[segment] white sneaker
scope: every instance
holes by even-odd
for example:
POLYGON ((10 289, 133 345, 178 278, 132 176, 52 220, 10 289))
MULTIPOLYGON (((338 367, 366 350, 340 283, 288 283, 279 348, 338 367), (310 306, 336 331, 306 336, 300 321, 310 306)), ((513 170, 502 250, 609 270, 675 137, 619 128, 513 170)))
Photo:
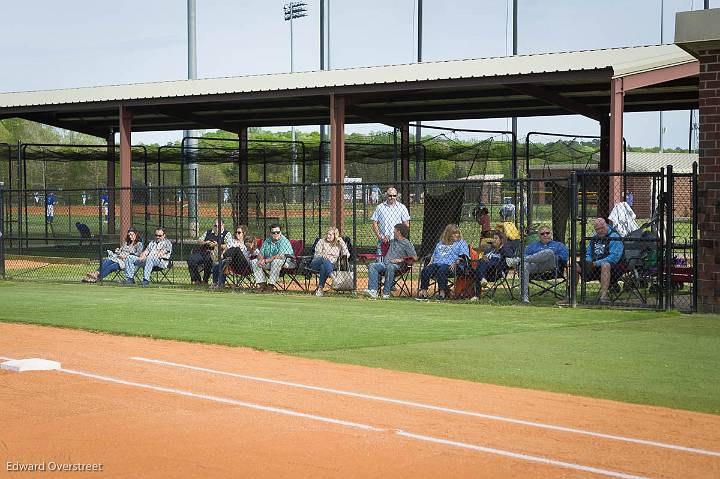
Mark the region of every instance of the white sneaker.
POLYGON ((516 267, 518 266, 520 262, 520 258, 518 257, 513 257, 511 258, 506 258, 506 263, 508 267, 516 267))
POLYGON ((391 297, 391 295, 389 294, 383 294, 382 297, 382 299, 390 299, 391 297))
POLYGON ((315 296, 318 297, 322 297, 324 294, 323 290, 319 288, 318 288, 315 293, 315 296))
POLYGON ((470 301, 478 301, 479 299, 479 297, 478 296, 474 296, 470 298, 470 301))
POLYGON ((365 289, 364 291, 364 295, 369 297, 372 299, 377 299, 378 295, 377 291, 375 290, 365 289))

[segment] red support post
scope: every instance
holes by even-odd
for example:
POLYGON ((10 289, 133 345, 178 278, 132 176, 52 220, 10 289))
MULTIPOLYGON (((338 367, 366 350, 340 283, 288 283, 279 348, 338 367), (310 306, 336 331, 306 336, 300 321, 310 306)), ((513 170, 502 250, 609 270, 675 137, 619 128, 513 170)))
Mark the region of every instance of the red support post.
POLYGON ((123 237, 131 226, 132 220, 131 170, 131 162, 132 158, 131 145, 132 113, 128 107, 124 106, 120 106, 119 112, 120 142, 120 185, 121 189, 120 196, 120 236, 123 237))
POLYGON ((116 185, 115 178, 116 173, 115 164, 115 144, 114 131, 111 129, 107 137, 107 161, 106 166, 107 182, 106 180, 108 202, 107 206, 108 210, 107 227, 107 234, 111 235, 115 233, 115 214, 116 200, 115 189, 116 185))
POLYGON ((330 206, 331 224, 339 229, 342 233, 344 229, 344 195, 342 183, 343 183, 345 174, 345 138, 344 134, 345 116, 345 101, 344 97, 332 93, 330 96, 331 153, 330 151, 331 183, 335 184, 330 189, 330 206))
POLYGON ((239 167, 239 177, 238 206, 238 224, 248 224, 248 201, 249 193, 247 184, 249 180, 248 171, 248 127, 241 127, 238 132, 239 140, 239 153, 238 157, 239 167))
POLYGON ((400 151, 401 165, 401 176, 400 193, 402 200, 400 201, 410 209, 410 173, 409 169, 410 161, 409 136, 409 125, 405 123, 400 127, 401 145, 400 151))
MULTIPOLYGON (((623 77, 611 80, 610 128, 609 135, 609 142, 610 154, 609 171, 617 173, 622 172, 623 133, 624 98, 623 77)), ((615 203, 622 201, 622 179, 619 175, 610 178, 609 189, 609 210, 611 211, 615 203)))

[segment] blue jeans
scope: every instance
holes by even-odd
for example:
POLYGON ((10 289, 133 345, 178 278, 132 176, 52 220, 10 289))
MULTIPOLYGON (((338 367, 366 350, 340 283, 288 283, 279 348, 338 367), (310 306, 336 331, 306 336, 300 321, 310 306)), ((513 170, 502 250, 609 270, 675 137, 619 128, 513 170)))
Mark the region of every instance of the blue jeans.
POLYGON ((431 263, 421 270, 420 290, 424 290, 428 289, 430 280, 433 276, 436 279, 438 291, 443 291, 447 289, 447 281, 449 265, 445 264, 431 263))
POLYGON ((232 261, 232 258, 225 258, 218 262, 213 265, 212 269, 212 273, 213 283, 221 287, 224 286, 226 279, 225 271, 225 267, 232 261))
POLYGON ((104 259, 101 263, 99 270, 98 268, 99 275, 98 279, 101 280, 106 277, 111 273, 120 269, 119 264, 113 261, 108 259, 104 259))
POLYGON ((482 288, 481 287, 481 281, 484 277, 486 280, 491 282, 496 281, 501 278, 505 271, 505 261, 504 257, 499 259, 493 259, 486 261, 479 260, 477 268, 474 272, 475 280, 475 291, 478 296, 482 288))
POLYGON ((334 270, 333 265, 330 261, 325 258, 321 257, 314 257, 310 264, 309 268, 316 271, 319 271, 319 283, 318 287, 322 289, 325 285, 327 279, 334 270))
POLYGON ((161 259, 154 257, 149 257, 143 261, 135 256, 129 256, 125 261, 126 266, 125 267, 126 278, 130 280, 134 279, 134 275, 139 266, 143 266, 143 280, 149 282, 151 277, 152 269, 155 267, 163 268, 161 259))
POLYGON ((383 289, 383 294, 390 294, 394 283, 394 276, 400 265, 393 263, 371 263, 368 267, 368 289, 370 290, 377 291, 379 286, 380 276, 384 274, 385 278, 383 289))

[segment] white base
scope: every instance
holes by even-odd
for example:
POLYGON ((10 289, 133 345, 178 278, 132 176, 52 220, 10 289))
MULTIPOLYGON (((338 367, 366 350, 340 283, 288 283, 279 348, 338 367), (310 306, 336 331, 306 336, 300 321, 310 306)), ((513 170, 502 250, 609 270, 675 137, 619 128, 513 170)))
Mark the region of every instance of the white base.
POLYGON ((32 358, 30 359, 24 359, 12 360, 0 363, 0 369, 3 369, 15 372, 35 371, 56 370, 61 368, 60 362, 36 358, 32 358))

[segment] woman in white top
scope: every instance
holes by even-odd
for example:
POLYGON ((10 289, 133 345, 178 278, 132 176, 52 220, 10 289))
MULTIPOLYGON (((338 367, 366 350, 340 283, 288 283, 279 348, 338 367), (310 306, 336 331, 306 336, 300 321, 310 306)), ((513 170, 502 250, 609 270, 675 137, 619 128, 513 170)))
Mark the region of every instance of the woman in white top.
POLYGON ((108 276, 111 272, 119 270, 124 268, 124 262, 130 255, 139 256, 143 250, 143 245, 139 238, 138 232, 134 229, 130 228, 127 233, 124 242, 117 248, 113 251, 108 251, 108 258, 103 260, 99 268, 95 271, 86 274, 86 277, 81 281, 89 283, 94 283, 108 276))
POLYGON ((349 251, 337 228, 333 227, 328 229, 325 237, 318 240, 315 246, 314 256, 308 268, 319 272, 319 281, 315 296, 322 296, 324 287, 327 279, 334 270, 334 266, 338 261, 340 257, 349 258, 349 251))
POLYGON ((239 267, 243 260, 247 261, 248 254, 245 244, 245 239, 249 228, 245 225, 241 225, 235 228, 235 231, 231 238, 227 240, 223 247, 224 248, 223 257, 213 266, 212 271, 213 282, 210 287, 213 289, 223 288, 225 283, 226 278, 224 272, 225 268, 230 264, 232 264, 239 267))

